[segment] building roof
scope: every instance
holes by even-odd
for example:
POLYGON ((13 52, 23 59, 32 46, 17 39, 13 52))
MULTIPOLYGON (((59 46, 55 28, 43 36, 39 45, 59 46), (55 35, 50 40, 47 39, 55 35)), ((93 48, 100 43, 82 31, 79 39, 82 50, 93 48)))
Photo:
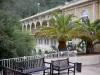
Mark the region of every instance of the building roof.
POLYGON ((54 11, 56 10, 60 10, 58 9, 62 10, 69 7, 80 4, 86 2, 91 1, 93 0, 78 0, 70 3, 68 3, 63 6, 59 6, 48 10, 40 13, 38 13, 34 15, 20 20, 22 22, 27 20, 30 19, 43 15, 54 11))

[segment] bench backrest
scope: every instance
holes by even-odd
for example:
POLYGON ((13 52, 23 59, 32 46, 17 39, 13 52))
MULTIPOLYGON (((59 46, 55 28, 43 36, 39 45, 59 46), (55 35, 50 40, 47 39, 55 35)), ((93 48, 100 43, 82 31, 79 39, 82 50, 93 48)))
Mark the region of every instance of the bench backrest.
POLYGON ((44 58, 41 58, 32 60, 27 60, 16 62, 15 63, 15 67, 19 68, 18 67, 25 69, 33 68, 42 67, 44 66, 44 58))
POLYGON ((32 75, 27 73, 26 74, 15 70, 10 68, 4 67, 2 66, 3 73, 2 71, 3 74, 0 75, 32 75))
POLYGON ((69 59, 67 58, 68 59, 64 59, 53 61, 52 62, 53 65, 61 67, 61 66, 65 66, 69 65, 69 59))

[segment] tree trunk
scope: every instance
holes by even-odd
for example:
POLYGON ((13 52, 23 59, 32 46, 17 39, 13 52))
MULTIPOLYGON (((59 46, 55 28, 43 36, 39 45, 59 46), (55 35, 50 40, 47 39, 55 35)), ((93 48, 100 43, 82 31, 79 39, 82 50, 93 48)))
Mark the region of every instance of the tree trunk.
POLYGON ((92 42, 93 41, 90 41, 86 43, 86 54, 89 54, 94 53, 94 46, 92 42))
POLYGON ((59 41, 59 43, 58 47, 59 51, 67 50, 66 41, 66 40, 62 41, 59 41))

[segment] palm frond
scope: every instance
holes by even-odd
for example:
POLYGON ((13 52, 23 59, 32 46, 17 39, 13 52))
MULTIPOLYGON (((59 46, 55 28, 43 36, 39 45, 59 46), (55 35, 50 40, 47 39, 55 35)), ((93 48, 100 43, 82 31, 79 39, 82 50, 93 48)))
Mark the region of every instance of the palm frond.
POLYGON ((97 37, 100 41, 100 30, 98 30, 96 34, 97 37))

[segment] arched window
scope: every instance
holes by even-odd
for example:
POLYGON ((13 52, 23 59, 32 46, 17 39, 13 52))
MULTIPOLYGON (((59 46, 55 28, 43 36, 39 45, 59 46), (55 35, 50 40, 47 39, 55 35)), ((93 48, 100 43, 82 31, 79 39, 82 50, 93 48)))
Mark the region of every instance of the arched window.
POLYGON ((41 46, 43 42, 42 43, 43 39, 41 37, 40 42, 41 46))
POLYGON ((42 26, 47 26, 47 23, 45 19, 42 24, 42 26))
POLYGON ((39 39, 39 44, 41 44, 41 39, 39 39))
POLYGON ((46 39, 45 37, 45 42, 44 40, 45 45, 49 45, 49 39, 46 39))
POLYGON ((87 19, 88 17, 88 11, 87 10, 83 10, 81 16, 82 21, 87 19))
POLYGON ((28 23, 27 27, 27 30, 30 30, 30 25, 28 23))
POLYGON ((49 45, 49 39, 47 39, 47 45, 49 45))
POLYGON ((37 22, 36 25, 36 27, 39 27, 40 26, 40 22, 37 22))
POLYGON ((51 45, 54 46, 56 45, 56 40, 52 39, 51 41, 51 45))
POLYGON ((82 16, 80 17, 87 17, 88 15, 88 11, 87 10, 83 10, 82 12, 82 16))
POLYGON ((35 29, 35 24, 33 22, 31 25, 31 30, 35 29))
POLYGON ((46 45, 46 37, 44 40, 44 44, 46 45))

